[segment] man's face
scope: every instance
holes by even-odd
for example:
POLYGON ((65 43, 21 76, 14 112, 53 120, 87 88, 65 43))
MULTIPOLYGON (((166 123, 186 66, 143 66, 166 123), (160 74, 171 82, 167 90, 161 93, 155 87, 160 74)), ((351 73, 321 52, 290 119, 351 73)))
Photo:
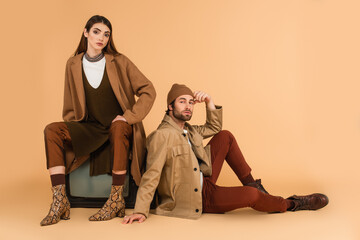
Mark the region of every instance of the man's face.
POLYGON ((169 104, 169 109, 173 111, 172 112, 173 117, 179 120, 185 121, 189 121, 191 119, 192 115, 193 109, 195 102, 192 96, 190 95, 181 95, 175 100, 174 104, 174 108, 170 105, 169 104))

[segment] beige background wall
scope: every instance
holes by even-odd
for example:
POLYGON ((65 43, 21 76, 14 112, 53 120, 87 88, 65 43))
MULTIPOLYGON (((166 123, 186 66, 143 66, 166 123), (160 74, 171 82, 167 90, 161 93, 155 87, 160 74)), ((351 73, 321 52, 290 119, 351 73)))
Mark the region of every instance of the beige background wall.
MULTIPOLYGON (((43 129, 48 123, 61 120, 65 63, 75 50, 86 22, 94 13, 106 16, 113 23, 113 36, 118 50, 128 56, 154 84, 158 94, 154 107, 144 122, 147 134, 154 130, 163 117, 167 92, 173 83, 185 83, 193 89, 208 92, 218 104, 224 107, 224 128, 233 132, 256 177, 262 178, 265 186, 269 191, 277 195, 287 196, 294 193, 305 194, 321 191, 329 195, 330 201, 329 208, 322 210, 325 218, 309 223, 307 219, 292 226, 281 220, 290 235, 303 223, 312 232, 330 239, 355 239, 355 217, 358 212, 359 182, 358 178, 360 138, 359 134, 360 116, 359 103, 360 5, 358 1, 293 0, 254 1, 231 0, 217 1, 213 0, 97 1, 33 1, 1 2, 1 88, 0 101, 2 113, 1 122, 1 132, 0 205, 0 235, 29 238, 56 233, 56 226, 46 232, 37 225, 46 212, 50 199, 49 177, 45 169, 43 129), (28 195, 32 202, 20 204, 19 196, 28 195), (26 231, 17 231, 19 216, 27 216, 20 222, 26 231)), ((218 183, 222 185, 239 185, 235 176, 226 165, 218 183)), ((205 119, 203 106, 197 105, 192 123, 202 123, 205 119)), ((145 224, 143 229, 153 230, 158 228, 161 221, 180 221, 154 217, 152 228, 145 224)), ((286 235, 282 229, 273 233, 274 226, 265 232, 270 239, 286 235)), ((246 226, 247 210, 239 216, 232 215, 232 221, 239 221, 246 226)), ((230 231, 228 223, 217 228, 230 231)), ((75 226, 73 220, 66 222, 67 226, 75 226)), ((136 234, 127 228, 129 236, 136 234)), ((86 218, 80 218, 79 222, 87 222, 86 218)), ((251 233, 243 230, 243 237, 251 233)), ((279 219, 278 215, 265 218, 279 219)), ((312 220, 318 215, 311 215, 312 220)))

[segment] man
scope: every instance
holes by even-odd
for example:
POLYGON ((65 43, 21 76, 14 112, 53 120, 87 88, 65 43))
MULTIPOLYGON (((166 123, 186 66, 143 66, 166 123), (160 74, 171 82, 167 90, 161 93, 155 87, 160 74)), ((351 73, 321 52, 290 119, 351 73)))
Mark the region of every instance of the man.
POLYGON ((159 204, 155 211, 156 214, 193 219, 199 218, 202 213, 222 213, 244 207, 251 207, 256 210, 267 212, 279 212, 303 210, 316 210, 328 205, 328 198, 322 194, 315 194, 304 196, 292 196, 286 199, 268 194, 262 185, 260 180, 254 180, 251 174, 251 169, 246 162, 233 135, 228 131, 221 131, 222 125, 222 108, 214 104, 212 98, 206 93, 199 91, 193 92, 184 85, 174 84, 168 94, 167 102, 168 106, 167 113, 156 131, 149 136, 147 142, 148 153, 147 158, 147 170, 143 176, 138 190, 134 214, 125 217, 123 223, 131 223, 135 221, 144 222, 148 216, 150 204, 157 188, 159 196, 159 204), (224 158, 244 186, 232 187, 221 187, 216 185, 216 181, 220 173, 224 158), (200 126, 191 125, 186 122, 192 118, 194 104, 204 102, 206 106, 207 116, 205 124, 200 126), (213 136, 208 145, 204 148, 201 140, 213 136))

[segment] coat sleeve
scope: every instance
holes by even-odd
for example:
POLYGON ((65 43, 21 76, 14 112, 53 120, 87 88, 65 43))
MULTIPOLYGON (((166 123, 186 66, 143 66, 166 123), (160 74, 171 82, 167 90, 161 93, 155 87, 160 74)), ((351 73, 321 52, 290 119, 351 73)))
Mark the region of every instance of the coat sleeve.
POLYGON ((127 57, 123 56, 127 60, 126 73, 129 80, 133 91, 138 98, 136 102, 131 109, 126 109, 123 115, 129 124, 133 124, 142 121, 149 112, 155 100, 156 96, 156 92, 151 81, 148 80, 140 71, 127 57))
POLYGON ((160 180, 161 173, 166 161, 167 151, 167 146, 166 141, 167 137, 160 131, 156 131, 148 137, 147 146, 148 151, 147 158, 147 169, 142 177, 137 194, 136 202, 134 210, 134 213, 139 213, 143 214, 148 217, 151 201, 152 202, 154 195, 160 180))
POLYGON ((216 109, 215 110, 211 110, 207 109, 206 112, 206 123, 203 125, 192 125, 192 126, 204 139, 212 136, 216 134, 221 131, 222 127, 222 107, 216 105, 216 109))
POLYGON ((72 95, 71 93, 69 80, 71 79, 70 74, 71 74, 70 67, 70 61, 68 61, 66 65, 65 76, 64 96, 63 107, 63 111, 62 116, 64 121, 66 122, 71 121, 75 119, 75 114, 72 99, 72 95))

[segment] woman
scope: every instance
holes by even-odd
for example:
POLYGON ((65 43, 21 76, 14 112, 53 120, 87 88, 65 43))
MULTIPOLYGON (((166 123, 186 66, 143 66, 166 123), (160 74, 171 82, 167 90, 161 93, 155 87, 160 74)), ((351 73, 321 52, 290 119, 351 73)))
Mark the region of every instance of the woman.
POLYGON ((141 175, 140 171, 144 161, 145 141, 145 132, 141 122, 151 109, 156 96, 155 90, 152 84, 127 57, 117 52, 112 37, 112 25, 105 17, 96 15, 90 18, 86 24, 78 47, 73 57, 68 60, 66 68, 63 114, 64 122, 51 123, 44 129, 47 163, 52 184, 53 200, 48 214, 41 222, 42 226, 54 224, 63 219, 69 219, 70 209, 70 204, 66 196, 65 185, 65 175, 77 168, 90 157, 91 161, 91 175, 95 175, 112 172, 112 183, 110 197, 101 209, 88 219, 92 221, 108 220, 118 216, 123 218, 125 211, 125 204, 122 193, 129 157, 131 161, 131 173, 137 185, 139 185, 141 175), (134 95, 139 98, 136 102, 134 95))

